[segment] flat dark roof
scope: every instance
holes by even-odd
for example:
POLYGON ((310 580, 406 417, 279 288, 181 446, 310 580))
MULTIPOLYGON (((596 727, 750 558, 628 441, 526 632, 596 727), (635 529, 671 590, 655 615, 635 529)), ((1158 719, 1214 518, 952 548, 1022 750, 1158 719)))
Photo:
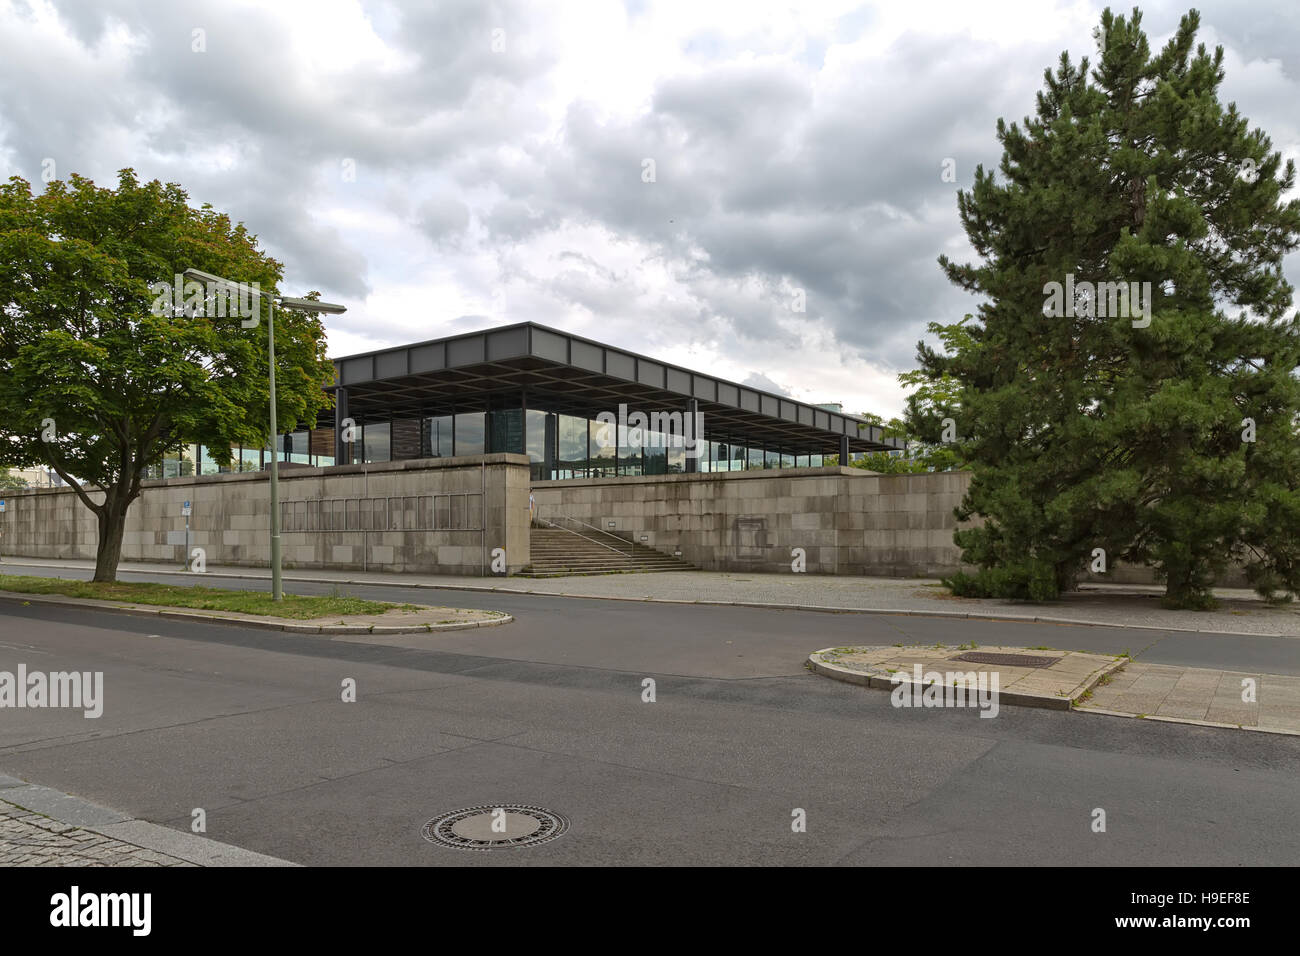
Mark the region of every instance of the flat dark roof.
POLYGON ((615 412, 621 402, 633 410, 684 410, 688 399, 695 398, 704 417, 705 434, 711 439, 788 446, 800 453, 838 452, 840 436, 848 436, 851 452, 903 449, 903 440, 883 437, 881 429, 859 418, 697 372, 530 322, 526 322, 334 359, 337 388, 346 390, 348 415, 361 422, 437 415, 479 400, 508 399, 519 392, 528 395, 530 404, 570 414, 593 418, 598 411, 615 412))

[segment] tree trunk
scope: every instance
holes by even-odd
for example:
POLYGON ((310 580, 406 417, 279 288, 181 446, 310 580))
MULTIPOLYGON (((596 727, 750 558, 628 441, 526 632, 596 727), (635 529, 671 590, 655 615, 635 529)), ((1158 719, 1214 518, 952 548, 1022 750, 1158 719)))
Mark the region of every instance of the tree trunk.
POLYGON ((1196 573, 1194 566, 1182 565, 1168 571, 1166 581, 1166 591, 1162 602, 1166 607, 1179 609, 1200 610, 1212 609, 1217 603, 1213 596, 1211 589, 1202 576, 1196 573))
POLYGON ((94 582, 115 583, 118 565, 120 561, 126 514, 126 508, 119 509, 106 502, 104 509, 97 515, 98 527, 98 536, 94 582))

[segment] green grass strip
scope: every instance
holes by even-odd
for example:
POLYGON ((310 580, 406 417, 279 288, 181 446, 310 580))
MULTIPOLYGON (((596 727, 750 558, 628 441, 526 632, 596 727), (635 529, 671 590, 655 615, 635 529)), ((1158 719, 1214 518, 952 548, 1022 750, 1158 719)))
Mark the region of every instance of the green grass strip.
POLYGON ((312 596, 285 594, 283 602, 274 602, 269 592, 225 590, 207 587, 125 582, 101 583, 78 580, 0 574, 0 591, 40 594, 56 594, 79 598, 125 602, 145 605, 231 612, 300 620, 351 615, 381 614, 392 609, 415 610, 416 605, 385 602, 338 595, 312 596))

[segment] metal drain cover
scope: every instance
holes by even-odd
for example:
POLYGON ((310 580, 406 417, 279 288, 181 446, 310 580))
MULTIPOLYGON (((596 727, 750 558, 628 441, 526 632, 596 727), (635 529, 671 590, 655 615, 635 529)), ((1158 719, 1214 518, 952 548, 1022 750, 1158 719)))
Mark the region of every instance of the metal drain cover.
POLYGON ((973 652, 967 652, 949 659, 964 662, 1035 668, 1050 666, 1061 658, 1007 653, 973 652))
POLYGON ((486 850, 499 847, 534 846, 553 840, 567 830, 568 822, 563 816, 538 807, 515 805, 499 805, 474 807, 450 812, 435 818, 424 825, 421 832, 425 839, 435 844, 470 850, 486 850))

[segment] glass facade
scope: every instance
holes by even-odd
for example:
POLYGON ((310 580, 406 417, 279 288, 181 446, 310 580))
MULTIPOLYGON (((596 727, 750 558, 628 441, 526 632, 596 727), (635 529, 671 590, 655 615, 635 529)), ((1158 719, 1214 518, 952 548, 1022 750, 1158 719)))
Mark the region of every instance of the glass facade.
MULTIPOLYGON (((643 420, 630 418, 625 426, 546 408, 547 402, 530 394, 527 407, 495 407, 486 413, 464 413, 423 420, 426 435, 444 431, 438 423, 454 419, 456 427, 450 453, 468 455, 492 452, 526 453, 530 459, 533 480, 556 480, 687 473, 689 466, 688 451, 681 439, 683 427, 680 418, 653 414, 643 420), (467 435, 462 433, 462 419, 473 422, 473 430, 467 435), (481 437, 486 416, 487 442, 481 437)), ((695 464, 699 472, 715 472, 822 466, 823 454, 810 454, 804 449, 789 449, 712 437, 697 444, 700 451, 695 464)), ((424 443, 426 456, 432 448, 431 440, 424 443)))
MULTIPOLYGON (((236 472, 255 472, 267 468, 271 459, 271 449, 237 445, 230 448, 230 465, 223 465, 218 462, 211 446, 200 444, 190 444, 164 453, 161 462, 146 469, 145 478, 152 479, 209 475, 236 472)), ((334 464, 334 429, 300 430, 278 438, 276 443, 279 461, 325 468, 334 464)))
MULTIPOLYGON (((528 455, 534 481, 681 474, 693 469, 682 439, 682 415, 647 411, 645 418, 629 414, 629 421, 621 425, 546 407, 566 404, 528 393, 527 403, 503 397, 458 405, 439 414, 401 420, 356 420, 355 439, 348 448, 350 463, 383 462, 417 457, 441 458, 499 452, 528 455)), ((821 467, 825 456, 799 448, 774 447, 745 435, 711 434, 698 441, 694 469, 702 473, 800 467, 821 467)), ((264 470, 270 464, 271 448, 232 447, 230 466, 218 464, 210 447, 194 443, 166 453, 161 463, 150 468, 145 477, 156 478, 264 470)), ((319 467, 334 465, 334 429, 299 429, 275 440, 275 453, 280 462, 319 467)))
POLYGON ((276 446, 279 461, 310 465, 313 461, 310 452, 310 439, 308 430, 302 430, 290 434, 277 437, 276 446))

